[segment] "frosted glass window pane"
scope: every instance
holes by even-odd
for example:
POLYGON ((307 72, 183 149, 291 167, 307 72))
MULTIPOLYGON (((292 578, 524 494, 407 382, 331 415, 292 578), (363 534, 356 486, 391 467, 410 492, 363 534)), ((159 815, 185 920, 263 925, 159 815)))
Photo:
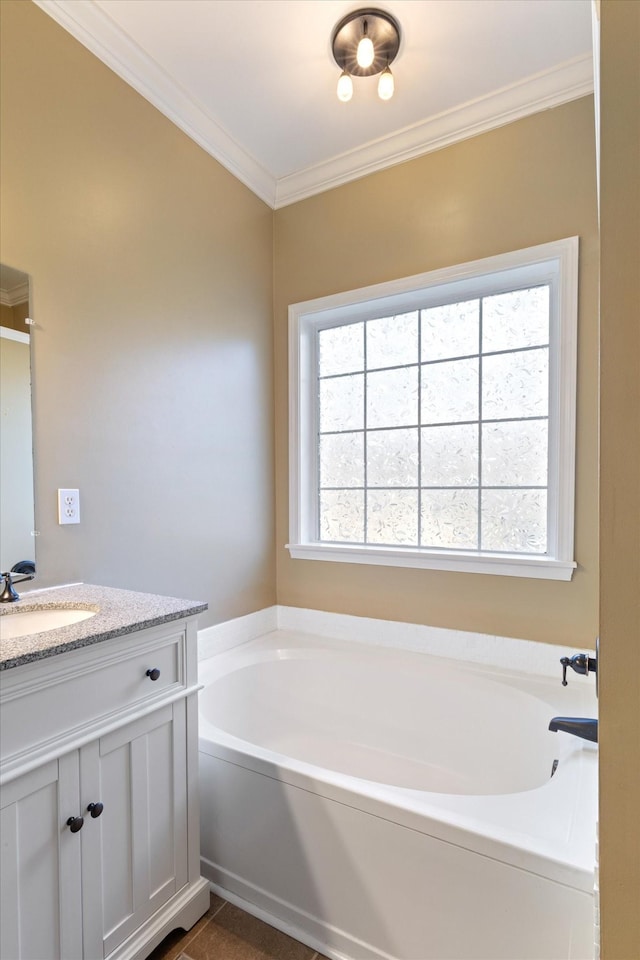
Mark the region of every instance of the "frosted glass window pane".
POLYGON ((320 495, 320 541, 364 542, 364 491, 342 490, 340 491, 323 491, 320 495))
POLYGON ((485 424, 482 429, 482 481, 485 486, 504 485, 508 486, 547 485, 547 446, 548 424, 546 420, 539 421, 535 420, 485 424))
POLYGON ((380 490, 367 492, 367 543, 418 545, 418 491, 399 490, 395 491, 385 491, 380 490))
POLYGON ((367 424, 369 428, 413 425, 418 423, 418 367, 412 367, 398 370, 376 372, 367 375, 367 424))
POLYGON ((469 486, 478 484, 478 459, 479 455, 478 432, 478 424, 464 424, 462 425, 428 427, 422 429, 422 469, 421 486, 469 486))
POLYGON ((477 549, 478 521, 478 495, 476 490, 422 490, 421 524, 421 541, 423 546, 446 549, 477 549))
POLYGON ((546 549, 547 497, 546 491, 534 490, 485 490, 482 494, 482 549, 489 550, 524 553, 544 553, 546 549))
POLYGON ((320 437, 320 486, 325 487, 351 487, 364 485, 364 433, 327 434, 320 437))
POLYGON ((549 343, 549 286, 542 286, 519 291, 485 297, 483 301, 483 317, 482 336, 484 352, 515 349, 549 343))
POLYGON ((546 416, 548 411, 548 347, 517 353, 511 353, 485 357, 483 361, 483 419, 528 417, 533 416, 546 416))
POLYGON ((400 365, 414 364, 418 363, 418 311, 411 313, 368 321, 366 325, 366 340, 367 368, 370 369, 400 365))
POLYGON ((343 430, 356 430, 364 428, 364 374, 340 377, 319 381, 320 432, 325 432, 343 430))
POLYGON ((369 432, 367 436, 367 482, 369 486, 418 486, 418 428, 407 430, 403 429, 397 430, 369 432))
POLYGON ((478 418, 478 359, 468 359, 430 365, 422 367, 422 423, 429 424, 474 420, 478 418))
POLYGON ((421 360, 425 361, 472 355, 479 352, 479 300, 473 300, 421 310, 422 323, 421 360))
POLYGON ((319 375, 324 376, 362 371, 364 367, 364 323, 356 323, 351 325, 341 326, 318 331, 319 375))

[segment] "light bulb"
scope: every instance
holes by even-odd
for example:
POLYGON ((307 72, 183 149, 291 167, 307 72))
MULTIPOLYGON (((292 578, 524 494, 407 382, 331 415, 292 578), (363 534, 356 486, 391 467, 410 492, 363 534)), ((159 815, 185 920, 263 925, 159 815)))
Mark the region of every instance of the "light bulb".
POLYGON ((371 66, 374 60, 375 55, 374 46, 372 40, 365 35, 360 39, 357 49, 356 57, 358 65, 362 68, 367 68, 371 66))
POLYGON ((378 86, 378 95, 383 100, 387 100, 391 99, 394 93, 394 79, 389 67, 388 65, 380 76, 378 86))
POLYGON ((352 98, 353 92, 353 85, 351 77, 346 71, 343 71, 339 78, 337 88, 337 95, 339 100, 343 102, 348 102, 352 98))

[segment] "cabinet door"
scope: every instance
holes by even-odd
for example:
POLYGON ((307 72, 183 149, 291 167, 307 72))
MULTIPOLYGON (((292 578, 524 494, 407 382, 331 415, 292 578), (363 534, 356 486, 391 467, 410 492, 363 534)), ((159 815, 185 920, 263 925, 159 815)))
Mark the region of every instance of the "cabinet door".
POLYGON ((83 869, 82 876, 86 957, 106 957, 187 882, 186 726, 184 701, 177 701, 114 731, 81 749, 81 793, 85 809, 92 803, 101 803, 104 809, 96 820, 87 812, 88 819, 83 838, 83 869))
POLYGON ((77 751, 53 760, 5 785, 1 790, 0 813, 2 921, 0 925, 0 956, 5 960, 77 960, 82 957, 81 874, 81 831, 71 833, 66 820, 79 815, 79 784, 77 751))

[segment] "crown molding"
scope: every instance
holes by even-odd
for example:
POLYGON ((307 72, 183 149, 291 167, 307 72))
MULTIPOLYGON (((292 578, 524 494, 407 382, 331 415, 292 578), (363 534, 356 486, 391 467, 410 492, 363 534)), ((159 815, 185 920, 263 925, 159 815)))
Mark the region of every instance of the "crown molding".
POLYGON ((28 281, 8 289, 0 289, 0 304, 11 307, 25 302, 29 300, 29 285, 28 281))
POLYGON ((437 115, 398 132, 278 180, 275 207, 279 208, 332 188, 491 130, 538 112, 549 109, 593 93, 593 63, 591 55, 567 61, 551 69, 437 115))
POLYGON ((445 112, 386 137, 278 179, 266 170, 150 57, 91 0, 33 0, 38 6, 272 208, 277 209, 359 178, 499 127, 519 119, 593 93, 593 62, 590 55, 578 58, 445 112))
POLYGON ((275 203, 276 179, 267 171, 243 148, 147 54, 91 0, 33 0, 37 5, 200 146, 272 208, 275 203))

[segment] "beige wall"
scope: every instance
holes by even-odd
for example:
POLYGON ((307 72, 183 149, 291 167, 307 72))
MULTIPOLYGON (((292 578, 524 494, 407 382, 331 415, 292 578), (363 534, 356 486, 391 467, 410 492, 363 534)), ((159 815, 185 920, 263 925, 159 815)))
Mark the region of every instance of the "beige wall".
POLYGON ((602 960, 637 960, 640 955, 640 334, 640 4, 617 0, 603 0, 601 7, 601 407, 601 475, 600 764, 600 860, 602 960))
POLYGON ((272 211, 31 2, 2 1, 2 259, 33 277, 36 479, 39 584, 81 580, 207 600, 211 606, 204 625, 274 603, 272 367, 272 211), (82 522, 79 526, 57 526, 56 488, 79 487, 82 522))
POLYGON ((27 302, 11 306, 4 304, 0 304, 0 325, 24 333, 29 333, 29 327, 24 323, 29 314, 27 302))
POLYGON ((284 604, 512 636, 574 646, 593 645, 597 630, 597 349, 598 251, 593 100, 585 98, 458 144, 277 211, 275 221, 275 322, 278 599, 284 604), (287 304, 571 236, 580 235, 580 280, 576 524, 575 555, 579 565, 571 583, 291 559, 283 546, 288 540, 287 304))

